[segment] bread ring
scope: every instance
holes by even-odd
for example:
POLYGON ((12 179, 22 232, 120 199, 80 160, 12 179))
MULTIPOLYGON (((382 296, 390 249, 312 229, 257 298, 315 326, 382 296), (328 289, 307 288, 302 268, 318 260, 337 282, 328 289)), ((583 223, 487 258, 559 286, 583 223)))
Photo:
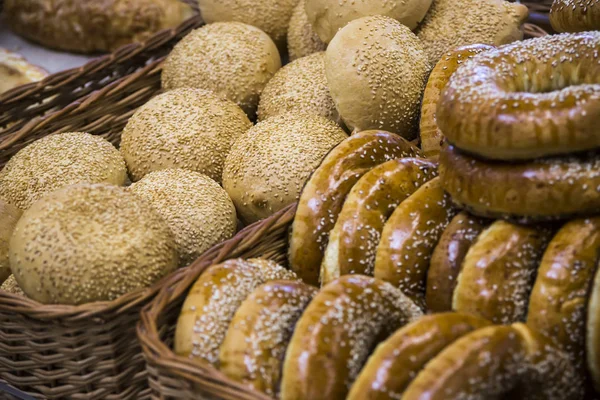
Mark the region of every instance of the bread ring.
POLYGON ((282 400, 331 400, 344 399, 352 383, 356 378, 374 345, 398 328, 422 315, 420 309, 399 290, 389 284, 377 279, 358 275, 346 275, 332 282, 320 290, 299 320, 287 351, 284 364, 281 396, 282 400))
POLYGON ((569 354, 577 367, 582 368, 585 361, 585 330, 587 301, 600 256, 600 217, 589 219, 572 221, 564 225, 551 241, 543 257, 530 298, 527 324, 533 329, 551 338, 569 354))
POLYGON ((27 83, 39 81, 48 75, 48 72, 41 68, 31 64, 21 56, 19 54, 11 52, 0 47, 0 94, 16 87, 27 83))
POLYGON ((507 324, 524 321, 526 317, 529 297, 535 278, 536 271, 545 249, 551 237, 552 231, 543 227, 535 226, 529 227, 498 220, 481 233, 465 257, 453 297, 453 309, 458 312, 472 314, 489 320, 497 324, 507 324))
POLYGON ((320 267, 330 231, 334 226, 347 195, 359 178, 374 167, 384 162, 398 158, 419 156, 420 150, 398 135, 383 131, 365 131, 353 135, 331 150, 311 176, 303 188, 292 227, 289 250, 289 260, 291 268, 308 284, 318 285, 320 267))
POLYGON ((532 400, 581 400, 583 383, 566 356, 550 344, 548 340, 522 324, 516 324, 511 326, 497 325, 483 328, 468 334, 455 341, 429 362, 405 391, 402 400, 464 400, 482 400, 506 398, 512 398, 532 400))
POLYGON ((592 381, 597 392, 600 392, 600 259, 596 268, 596 272, 587 307, 586 336, 586 358, 588 370, 592 378, 592 381))
POLYGON ((9 263, 9 242, 16 225, 21 216, 22 212, 21 210, 11 204, 0 198, 0 221, 3 221, 0 224, 0 286, 12 274, 9 263))
POLYGON ((273 397, 278 393, 284 356, 290 339, 297 321, 316 292, 316 288, 297 281, 272 281, 262 285, 243 301, 233 318, 219 352, 220 370, 232 379, 242 382, 273 397))
POLYGON ((420 124, 420 136, 421 148, 425 157, 434 159, 438 157, 443 139, 443 135, 437 125, 436 118, 436 107, 442 91, 445 87, 453 73, 466 61, 472 58, 477 54, 494 48, 493 46, 478 44, 460 47, 446 53, 437 63, 429 76, 422 100, 420 124))
POLYGON ((377 249, 374 273, 375 277, 391 283, 400 289, 420 306, 424 306, 424 301, 426 274, 433 251, 438 242, 441 235, 455 213, 454 209, 450 205, 450 199, 444 192, 439 178, 435 178, 422 186, 418 190, 399 205, 386 223, 383 230, 380 243, 377 249))
POLYGON ((600 153, 588 154, 576 157, 541 159, 523 163, 502 163, 478 160, 458 151, 454 146, 444 146, 440 158, 440 174, 445 190, 452 196, 453 202, 479 216, 497 218, 509 217, 522 221, 549 220, 563 218, 581 214, 594 214, 600 212, 600 153))
POLYGON ((579 32, 595 30, 600 30, 600 0, 553 0, 549 16, 552 27, 558 32, 579 32))
POLYGON ((426 301, 427 309, 433 312, 442 312, 452 310, 452 300, 457 278, 463 265, 463 261, 469 249, 486 226, 488 222, 465 212, 461 212, 455 216, 446 228, 433 252, 427 274, 426 301))
POLYGON ((196 281, 190 290, 184 302, 176 325, 174 349, 176 354, 196 360, 202 360, 217 365, 219 360, 219 349, 224 339, 231 320, 239 306, 254 289, 267 281, 284 279, 291 280, 296 279, 295 274, 283 268, 275 262, 261 259, 253 259, 247 260, 235 259, 209 267, 196 281))
POLYGON ((475 316, 453 313, 442 313, 425 316, 405 326, 394 333, 390 338, 378 345, 375 351, 370 357, 352 387, 347 400, 370 400, 401 399, 404 392, 412 380, 425 366, 428 362, 447 346, 462 336, 491 323, 475 316))
POLYGON ((350 192, 345 201, 336 223, 330 234, 321 269, 320 281, 323 286, 342 275, 355 274, 373 275, 373 270, 375 262, 375 253, 385 222, 399 204, 413 193, 422 185, 437 175, 437 165, 429 161, 417 158, 405 158, 388 161, 374 168, 359 179, 350 192))
POLYGON ((447 140, 461 149, 487 158, 504 160, 527 159, 593 149, 600 147, 600 137, 597 130, 600 123, 600 72, 599 63, 600 31, 577 34, 552 35, 515 43, 477 55, 454 73, 442 94, 437 107, 437 123, 447 140))

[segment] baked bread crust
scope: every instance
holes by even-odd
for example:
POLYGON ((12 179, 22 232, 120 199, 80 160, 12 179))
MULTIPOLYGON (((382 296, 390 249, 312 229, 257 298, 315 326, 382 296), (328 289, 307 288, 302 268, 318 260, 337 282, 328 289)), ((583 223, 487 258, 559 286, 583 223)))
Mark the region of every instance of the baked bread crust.
POLYGON ((0 94, 21 85, 41 80, 48 75, 47 71, 30 63, 20 55, 2 48, 0 48, 0 94))
POLYGON ((553 28, 559 32, 580 32, 594 30, 600 30, 600 0, 554 0, 551 7, 550 14, 550 22, 553 28))

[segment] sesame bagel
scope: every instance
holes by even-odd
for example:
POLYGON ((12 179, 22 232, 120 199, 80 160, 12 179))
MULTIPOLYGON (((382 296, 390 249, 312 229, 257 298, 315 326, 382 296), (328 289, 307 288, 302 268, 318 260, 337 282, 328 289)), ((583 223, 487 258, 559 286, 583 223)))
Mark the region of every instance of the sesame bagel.
POLYGON ((270 396, 274 397, 278 394, 281 376, 281 371, 286 350, 297 322, 306 307, 316 293, 316 289, 299 281, 271 281, 260 286, 242 303, 232 319, 219 352, 220 370, 229 377, 237 381, 242 382, 270 396))
POLYGON ((289 56, 291 61, 301 58, 316 52, 324 51, 328 45, 323 43, 309 21, 306 13, 305 4, 305 0, 300 0, 294 10, 291 17, 288 28, 287 41, 289 56))
POLYGON ((0 285, 12 274, 10 269, 9 258, 9 242, 15 227, 22 213, 18 208, 8 203, 0 198, 0 222, 0 285))
POLYGON ((446 227, 456 212, 451 206, 449 197, 444 192, 439 178, 435 178, 422 186, 398 206, 385 224, 376 253, 374 276, 388 282, 399 288, 419 305, 424 307, 426 275, 433 251, 446 227))
POLYGON ((234 259, 210 267, 199 277, 191 288, 183 304, 176 326, 174 348, 176 354, 193 359, 202 360, 218 366, 219 358, 219 349, 227 333, 229 325, 237 310, 245 299, 258 287, 267 281, 278 280, 296 280, 295 274, 283 268, 275 262, 262 259, 252 259, 248 260, 234 259))
POLYGON ((383 131, 363 131, 352 135, 329 152, 319 166, 312 174, 302 190, 292 228, 288 256, 291 268, 306 282, 315 285, 319 283, 320 268, 330 232, 334 227, 347 195, 358 180, 375 166, 397 158, 419 156, 420 150, 398 135, 383 131))
POLYGON ((593 384, 597 392, 600 392, 600 258, 596 267, 596 272, 591 290, 587 307, 586 334, 586 358, 588 370, 591 376, 593 384))
POLYGON ((19 54, 11 52, 3 48, 0 48, 0 94, 21 85, 42 80, 44 78, 48 75, 48 72, 41 68, 31 64, 19 54))
POLYGON ((599 63, 600 31, 575 34, 551 35, 512 44, 477 55, 454 74, 444 90, 437 107, 437 123, 447 140, 460 149, 486 158, 503 160, 528 159, 600 148, 600 135, 596 132, 600 121, 600 72, 599 63))
POLYGON ((454 217, 444 231, 433 252, 427 274, 426 301, 427 309, 436 312, 443 312, 452 310, 452 299, 458 276, 462 267, 465 256, 479 235, 489 223, 484 220, 462 211, 454 217))
POLYGON ((446 52, 437 63, 429 76, 424 93, 421 107, 420 128, 420 138, 421 148, 425 157, 435 159, 438 157, 444 137, 437 125, 436 118, 436 108, 443 89, 444 89, 453 73, 468 60, 472 58, 477 54, 495 48, 492 46, 477 44, 460 47, 453 50, 446 52))
POLYGON ((373 275, 376 251, 385 223, 398 205, 428 181, 437 176, 437 164, 418 158, 404 158, 389 161, 374 168, 359 179, 350 192, 345 201, 336 223, 330 234, 321 269, 320 279, 322 286, 343 275, 354 274, 373 275))
POLYGON ((440 176, 446 191, 451 195, 453 202, 479 216, 495 218, 511 218, 522 221, 549 220, 598 213, 600 209, 600 157, 598 153, 535 160, 521 163, 507 163, 479 160, 459 151, 453 146, 445 146, 440 156, 440 176))
POLYGON ((401 399, 403 393, 414 378, 425 366, 432 359, 442 350, 459 338, 477 329, 490 325, 489 321, 473 316, 455 313, 442 313, 425 316, 399 329, 385 341, 379 344, 374 352, 369 358, 352 387, 346 400, 374 400, 401 399))
POLYGON ((596 30, 600 30, 600 0, 553 0, 549 16, 552 27, 558 32, 579 32, 596 30))
POLYGON ((479 316, 497 324, 507 324, 524 321, 526 317, 530 294, 541 257, 551 237, 551 231, 538 226, 528 227, 498 220, 482 232, 466 254, 453 296, 453 307, 455 311, 479 316))
POLYGON ((285 400, 324 400, 343 399, 366 361, 373 346, 400 327, 422 315, 420 309, 399 290, 389 284, 377 279, 359 275, 347 275, 332 282, 321 289, 311 302, 298 322, 286 354, 283 372, 281 398, 285 400))

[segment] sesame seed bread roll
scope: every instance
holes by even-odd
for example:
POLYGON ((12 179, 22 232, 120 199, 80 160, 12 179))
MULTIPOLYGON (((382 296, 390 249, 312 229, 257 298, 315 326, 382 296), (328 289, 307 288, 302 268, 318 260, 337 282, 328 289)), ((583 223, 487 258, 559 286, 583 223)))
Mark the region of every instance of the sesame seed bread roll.
POLYGON ((320 40, 318 35, 314 30, 307 16, 305 6, 305 0, 300 0, 294 9, 288 26, 287 43, 290 61, 307 56, 313 53, 324 51, 328 46, 320 40))
POLYGON ((429 76, 424 93, 421 107, 420 128, 420 138, 421 148, 425 157, 437 160, 444 138, 443 134, 437 125, 436 116, 436 108, 443 89, 444 89, 453 73, 468 60, 472 58, 477 54, 494 48, 495 47, 479 44, 474 45, 459 47, 445 53, 437 63, 429 76))
POLYGON ((422 316, 420 309, 399 290, 389 284, 377 279, 359 275, 346 275, 330 283, 319 291, 298 322, 287 351, 284 364, 281 394, 281 400, 322 400, 344 399, 367 359, 372 348, 396 329, 422 316))
POLYGON ((140 180, 149 172, 173 168, 181 168, 202 173, 220 183, 225 160, 235 141, 253 125, 246 114, 233 102, 205 90, 186 88, 182 88, 158 95, 139 108, 129 120, 122 133, 121 152, 126 160, 129 171, 134 181, 140 180))
POLYGON ((490 325, 490 322, 474 316, 455 313, 442 313, 425 316, 399 329, 386 340, 378 345, 374 352, 369 358, 352 387, 346 400, 382 400, 401 399, 403 393, 414 378, 425 366, 434 357, 445 348, 459 338, 477 329, 490 325))
POLYGON ((19 286, 14 276, 15 275, 10 274, 8 278, 0 285, 0 291, 4 291, 13 294, 17 295, 26 296, 22 289, 19 286))
POLYGON ((433 0, 353 0, 349 1, 329 0, 306 0, 306 13, 311 24, 323 42, 328 43, 332 40, 339 30, 343 28, 350 22, 360 18, 380 15, 394 19, 411 30, 416 28, 424 17, 433 0))
POLYGON ((425 87, 430 67, 427 61, 423 46, 410 29, 391 18, 382 16, 373 16, 352 21, 336 34, 326 50, 326 73, 332 97, 343 120, 349 128, 359 131, 373 129, 381 129, 396 133, 410 140, 416 137, 422 93, 425 87))
POLYGON ((328 152, 348 136, 340 127, 333 122, 321 116, 305 114, 280 114, 257 124, 240 137, 233 146, 226 160, 223 175, 223 186, 232 198, 241 219, 248 224, 266 218, 298 200, 302 189, 306 181, 328 152))
POLYGON ((554 30, 558 32, 582 32, 587 31, 600 30, 600 0, 553 0, 549 16, 550 22, 554 30))
POLYGON ((214 245, 232 237, 237 227, 237 219, 234 205, 225 190, 220 187, 215 181, 204 175, 196 172, 180 169, 170 169, 150 173, 138 182, 130 186, 129 190, 135 195, 148 202, 165 221, 173 233, 180 257, 180 264, 184 266, 189 264, 214 245))
POLYGON ((178 254, 172 234, 164 220, 150 206, 123 188, 106 184, 80 184, 65 187, 44 197, 23 213, 14 230, 10 243, 10 267, 19 285, 29 297, 41 303, 75 305, 99 301, 111 301, 127 293, 148 287, 175 269, 178 264, 178 254))
POLYGON ((530 297, 527 324, 533 329, 553 339, 555 343, 565 350, 578 368, 582 369, 585 362, 585 337, 586 309, 590 292, 600 257, 600 218, 574 220, 566 223, 558 232, 549 244, 539 267, 536 280, 530 297))
POLYGON ((363 131, 352 135, 330 151, 306 183, 299 200, 291 232, 288 258, 291 267, 306 283, 318 285, 320 268, 329 235, 335 224, 347 195, 358 180, 375 166, 397 158, 420 156, 420 150, 398 135, 383 131, 363 131))
POLYGON ((417 189, 437 175, 437 165, 426 160, 415 158, 405 158, 388 161, 374 168, 359 179, 350 192, 345 201, 336 223, 330 234, 321 269, 320 279, 322 286, 343 275, 354 274, 373 275, 376 251, 381 237, 381 233, 387 220, 401 202, 414 193, 417 189))
POLYGON ((220 370, 230 378, 248 385, 272 397, 278 394, 284 357, 296 323, 315 294, 317 289, 298 281, 272 281, 259 286, 240 306, 233 318, 219 352, 220 358, 220 370))
POLYGON ((264 120, 275 115, 287 113, 291 114, 304 113, 318 115, 329 119, 339 124, 341 120, 331 97, 325 74, 325 52, 320 52, 293 61, 278 71, 266 86, 261 96, 258 108, 258 120, 264 120))
POLYGON ((498 46, 521 40, 523 36, 522 26, 528 16, 528 9, 525 5, 513 3, 501 0, 483 0, 479 1, 467 0, 434 0, 427 14, 417 30, 417 35, 423 44, 429 61, 433 66, 437 63, 444 53, 460 46, 472 45, 477 43, 498 46))
POLYGON ((544 251, 552 236, 552 230, 539 226, 524 226, 498 220, 482 232, 466 254, 453 296, 453 309, 458 312, 472 314, 486 319, 496 324, 508 324, 526 320, 529 296, 534 283, 536 272, 544 251))
POLYGON ((376 251, 374 276, 392 284, 400 289, 420 306, 424 308, 426 277, 427 271, 433 251, 446 227, 456 212, 451 206, 449 197, 445 194, 440 182, 439 178, 434 178, 423 185, 397 207, 384 226, 379 244, 376 251))
POLYGON ((238 104, 250 117, 254 118, 260 95, 266 84, 281 66, 281 58, 276 46, 268 35, 256 27, 237 22, 218 22, 205 25, 191 32, 177 43, 164 62, 161 78, 162 88, 166 90, 188 87, 208 90, 225 97, 238 104))
POLYGON ((402 400, 416 400, 426 398, 432 400, 484 400, 506 398, 516 398, 532 400, 576 400, 582 398, 582 381, 564 353, 552 346, 548 339, 522 324, 515 324, 511 326, 498 325, 481 328, 463 336, 447 347, 431 360, 412 382, 404 393, 402 400))
POLYGON ((22 210, 26 210, 37 200, 47 194, 66 186, 81 183, 106 183, 120 186, 125 184, 127 177, 125 162, 117 149, 110 143, 101 137, 81 132, 70 132, 43 137, 28 145, 12 157, 0 172, 0 190, 4 199, 22 210))
POLYGON ((6 280, 11 274, 9 259, 9 242, 15 227, 22 213, 19 209, 0 198, 0 278, 0 284, 6 280))
POLYGON ((433 312, 444 312, 452 310, 452 300, 457 279, 468 251, 482 231, 490 223, 465 212, 461 212, 454 217, 444 231, 432 254, 427 276, 426 297, 426 303, 427 309, 433 312))
POLYGON ((572 156, 539 159, 521 162, 494 162, 472 157, 450 145, 445 145, 440 155, 439 173, 445 190, 451 195, 453 203, 475 215, 491 218, 508 218, 522 222, 528 222, 571 218, 578 215, 593 215, 600 212, 600 157, 599 153, 579 154, 572 156))
POLYGON ((585 341, 586 345, 586 358, 588 370, 592 378, 593 385, 596 391, 600 391, 600 258, 596 267, 596 271, 587 306, 586 335, 585 341))
POLYGON ((0 48, 0 94, 14 88, 28 83, 40 81, 48 75, 48 72, 41 68, 31 64, 19 54, 11 52, 3 48, 0 48))
POLYGON ((183 304, 177 323, 175 333, 174 350, 177 355, 207 362, 217 366, 219 361, 219 350, 228 330, 231 321, 241 304, 255 289, 266 282, 276 280, 296 280, 295 274, 287 270, 273 261, 262 259, 252 259, 248 260, 234 259, 210 267, 198 278, 190 290, 183 304))

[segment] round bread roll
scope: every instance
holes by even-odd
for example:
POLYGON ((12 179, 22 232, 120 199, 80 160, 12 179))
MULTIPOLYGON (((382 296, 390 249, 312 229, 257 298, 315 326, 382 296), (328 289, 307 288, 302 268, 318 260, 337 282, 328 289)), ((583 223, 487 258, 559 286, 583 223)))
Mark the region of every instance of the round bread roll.
POLYGON ((24 212, 13 233, 10 243, 10 265, 19 285, 29 297, 42 303, 75 305, 99 301, 108 301, 130 292, 147 287, 175 269, 178 263, 178 256, 175 243, 167 224, 151 207, 128 192, 125 188, 104 184, 78 184, 61 189, 46 196, 24 212))
POLYGON ((327 45, 321 41, 318 35, 314 30, 310 22, 306 13, 305 0, 300 0, 294 10, 291 17, 288 28, 287 41, 289 57, 292 61, 306 56, 316 52, 324 51, 327 45))
POLYGON ((220 183, 225 159, 235 141, 253 125, 245 114, 235 103, 204 90, 183 88, 158 95, 137 110, 129 120, 122 133, 121 150, 133 180, 136 181, 144 177, 148 172, 172 168, 181 168, 202 173, 220 183))
POLYGON ((214 181, 206 176, 199 173, 180 169, 171 169, 149 173, 141 180, 129 187, 132 193, 148 202, 167 223, 173 233, 180 257, 180 264, 184 266, 189 264, 214 245, 232 237, 236 230, 237 222, 235 208, 227 193, 214 181))
POLYGON ((218 366, 219 358, 219 350, 235 313, 245 299, 259 286, 268 281, 277 280, 296 280, 295 274, 272 261, 261 259, 244 260, 240 259, 234 259, 210 267, 199 277, 191 288, 184 302, 176 325, 174 349, 176 354, 195 360, 201 360, 218 366))
POLYGON ((458 339, 429 362, 404 393, 402 400, 421 400, 425 398, 432 400, 483 400, 509 398, 536 400, 581 400, 583 395, 583 382, 565 355, 551 344, 548 339, 522 324, 517 324, 510 326, 496 325, 479 329, 458 339))
POLYGON ((26 296, 22 289, 19 286, 14 276, 15 275, 10 274, 8 278, 0 285, 0 291, 4 291, 13 294, 17 295, 26 296))
POLYGON ((528 9, 525 5, 499 0, 482 0, 474 4, 472 0, 434 0, 426 16, 416 32, 422 42, 429 61, 434 66, 446 52, 458 47, 480 43, 483 44, 499 46, 523 39, 522 25, 528 17, 528 9))
POLYGON ((107 183, 117 185, 124 185, 127 179, 127 172, 124 159, 117 149, 110 143, 101 137, 81 132, 71 132, 47 136, 36 141, 22 149, 12 157, 0 172, 0 187, 2 191, 2 195, 7 201, 23 210, 27 209, 37 200, 45 195, 65 186, 81 183, 107 183))
POLYGON ((422 316, 420 309, 398 289, 380 280, 359 275, 346 275, 322 288, 313 299, 298 322, 286 354, 283 371, 281 399, 298 399, 325 400, 345 398, 351 384, 355 380, 368 357, 372 347, 385 338, 396 329, 422 316))
POLYGON ((104 0, 100 1, 78 0, 4 0, 4 20, 16 33, 45 46, 61 50, 87 53, 112 51, 128 43, 142 41, 148 38, 154 33, 163 29, 175 27, 194 14, 190 6, 179 0, 104 0))
POLYGON ((330 232, 335 224, 347 195, 358 180, 375 166, 397 158, 419 156, 420 150, 396 134, 382 131, 363 131, 352 135, 330 151, 320 165, 313 173, 303 188, 292 226, 288 256, 291 268, 306 282, 315 285, 319 283, 320 268, 330 232))
POLYGON ((446 53, 442 57, 437 63, 429 76, 422 100, 420 124, 420 141, 424 156, 428 158, 437 159, 444 139, 443 134, 437 125, 436 108, 443 89, 445 88, 450 78, 456 70, 468 60, 472 58, 477 54, 495 48, 491 46, 476 44, 474 45, 460 47, 446 53))
POLYGON ((346 133, 332 121, 320 116, 304 114, 297 115, 289 114, 281 114, 259 123, 237 140, 226 160, 223 176, 223 186, 231 197, 242 220, 248 224, 267 217, 290 204, 298 200, 301 190, 309 176, 319 165, 329 150, 347 137, 346 133))
POLYGON ((12 273, 11 273, 9 261, 9 242, 15 227, 22 213, 18 208, 8 203, 0 198, 0 278, 0 284, 6 280, 12 273))
POLYGON ((250 0, 198 0, 198 2, 203 19, 208 24, 216 22, 234 21, 243 23, 257 27, 271 37, 273 41, 283 48, 285 44, 289 22, 298 0, 260 0, 256 1, 250 0))
POLYGON ((424 17, 430 6, 433 0, 356 0, 350 1, 328 0, 306 0, 306 12, 309 20, 317 33, 323 42, 328 43, 332 40, 338 31, 344 27, 350 22, 360 18, 379 15, 389 17, 394 19, 410 29, 415 29, 424 17))
POLYGON ((589 219, 574 220, 564 225, 550 242, 539 267, 536 280, 530 297, 527 324, 533 329, 551 338, 567 352, 578 369, 583 370, 585 362, 585 340, 586 306, 600 257, 600 217, 589 219))
POLYGON ((420 187, 437 175, 437 165, 428 161, 417 158, 405 158, 388 161, 374 168, 360 178, 348 195, 334 227, 330 234, 321 269, 320 282, 324 285, 343 275, 354 274, 373 275, 375 260, 376 250, 380 240, 382 231, 387 220, 399 204, 416 191, 420 187))
POLYGON ((499 220, 482 232, 466 254, 453 296, 453 309, 458 312, 480 316, 496 324, 507 324, 524 321, 526 317, 530 294, 540 260, 552 234, 552 230, 538 226, 523 226, 499 220))
POLYGON ((468 251, 488 223, 465 212, 461 212, 454 217, 444 231, 432 254, 429 268, 427 272, 426 301, 427 309, 433 312, 444 312, 452 310, 452 300, 457 279, 468 251))
POLYGON ((193 31, 182 39, 174 48, 165 61, 161 77, 162 87, 166 90, 189 87, 210 90, 235 102, 252 118, 255 114, 260 95, 266 84, 281 66, 281 59, 276 46, 268 35, 256 27, 237 22, 221 22, 206 25, 193 31))
POLYGON ((420 306, 424 308, 426 277, 427 271, 433 251, 446 227, 455 214, 455 210, 451 206, 449 197, 444 192, 439 178, 434 178, 423 185, 397 207, 384 226, 379 244, 376 250, 375 266, 374 273, 375 277, 391 283, 400 289, 420 306))
POLYGON ((316 288, 297 281, 271 281, 257 288, 241 305, 235 314, 220 349, 220 370, 232 379, 242 382, 272 397, 276 396, 279 390, 283 362, 286 350, 297 322, 306 307, 316 293, 316 288))
POLYGON ((474 316, 452 313, 443 313, 432 315, 427 315, 399 329, 385 341, 379 344, 374 352, 369 358, 352 387, 346 400, 365 400, 401 399, 404 391, 416 375, 424 368, 427 363, 446 347, 461 337, 475 330, 490 325, 488 321, 474 316))
POLYGON ((558 32, 582 32, 587 31, 600 30, 600 0, 553 0, 550 12, 550 22, 554 30, 558 32))
POLYGON ((408 139, 416 138, 420 102, 430 68, 422 45, 416 36, 405 26, 390 18, 381 16, 374 16, 354 20, 343 28, 330 43, 326 52, 326 75, 332 97, 343 120, 349 128, 357 130, 382 129, 399 134, 408 139))
POLYGON ((440 97, 436 111, 438 125, 448 141, 460 149, 485 158, 502 160, 529 159, 596 149, 600 146, 598 127, 600 123, 600 74, 598 67, 600 40, 600 31, 577 34, 551 35, 509 45, 477 55, 454 74, 440 97))
POLYGON ((467 155, 459 151, 453 146, 444 146, 440 158, 440 176, 445 190, 451 195, 453 202, 472 213, 483 217, 502 218, 510 218, 525 222, 566 218, 576 215, 598 214, 600 208, 600 154, 593 153, 561 158, 550 158, 518 163, 484 161, 467 155))
POLYGON ((48 75, 48 72, 37 66, 30 64, 21 55, 9 51, 3 48, 0 48, 0 94, 21 85, 42 80, 44 78, 48 75))
POLYGON ((258 108, 258 120, 264 120, 275 115, 287 113, 291 114, 304 113, 318 115, 329 119, 339 124, 341 121, 330 93, 325 74, 325 52, 319 52, 294 61, 279 70, 269 82, 262 93, 258 108))
POLYGON ((591 376, 594 387, 597 392, 600 392, 600 259, 598 262, 592 288, 591 289, 587 309, 586 332, 585 345, 586 343, 586 358, 588 370, 591 376))

